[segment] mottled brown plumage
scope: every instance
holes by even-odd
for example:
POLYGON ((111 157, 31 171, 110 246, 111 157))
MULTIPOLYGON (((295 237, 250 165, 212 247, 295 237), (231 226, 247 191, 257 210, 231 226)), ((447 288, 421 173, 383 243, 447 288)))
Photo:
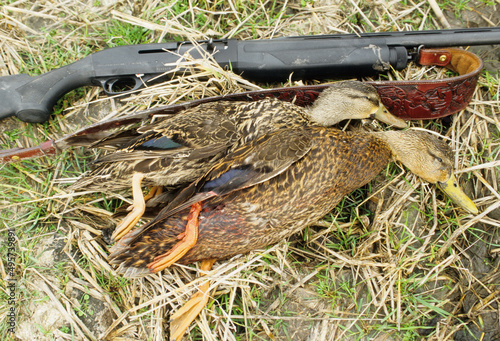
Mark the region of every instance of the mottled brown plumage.
MULTIPOLYGON (((93 170, 83 175, 71 188, 102 191, 109 189, 115 191, 132 186, 134 200, 130 213, 118 224, 111 238, 117 241, 135 226, 146 210, 146 204, 141 188, 145 185, 166 188, 167 192, 161 195, 152 206, 159 205, 169 201, 176 190, 197 179, 204 174, 221 159, 241 146, 268 133, 285 129, 301 129, 308 126, 330 126, 344 119, 355 119, 373 117, 401 126, 405 126, 404 122, 389 114, 380 101, 379 95, 373 86, 354 81, 336 83, 324 90, 309 110, 293 104, 270 98, 254 102, 209 102, 184 111, 170 118, 140 128, 117 133, 91 144, 95 148, 117 149, 113 152, 95 161, 93 170), (127 143, 127 137, 132 138, 127 143)), ((86 135, 84 143, 88 145, 90 137, 86 135)), ((282 144, 278 136, 274 144, 282 144)))
POLYGON ((345 195, 369 182, 385 167, 392 157, 399 160, 418 176, 432 183, 446 182, 452 175, 452 161, 450 149, 444 142, 426 132, 416 131, 368 133, 351 133, 323 127, 308 127, 300 131, 294 130, 279 131, 253 141, 237 150, 214 167, 211 172, 183 192, 173 206, 166 209, 148 224, 129 233, 113 248, 112 262, 120 265, 120 271, 131 277, 149 273, 147 266, 155 256, 165 253, 178 241, 177 236, 184 231, 189 206, 200 199, 205 200, 200 217, 198 242, 179 262, 185 264, 204 259, 222 259, 275 243, 316 221, 333 209, 345 195), (278 148, 268 141, 278 136, 285 142, 278 148))
MULTIPOLYGON (((447 145, 428 133, 416 131, 371 133, 346 133, 330 128, 309 126, 300 128, 278 130, 252 140, 238 148, 221 160, 204 176, 187 187, 150 223, 128 233, 116 243, 110 256, 111 262, 119 265, 118 271, 132 278, 161 270, 177 262, 185 264, 200 260, 202 271, 209 271, 215 261, 273 244, 315 222, 333 208, 346 194, 368 182, 382 170, 392 157, 399 160, 417 175, 430 182, 446 184, 445 190, 451 189, 464 207, 473 212, 478 212, 473 203, 458 188, 453 178, 451 152, 447 145)), ((209 283, 205 282, 184 306, 173 315, 170 324, 171 340, 178 340, 207 303, 209 298, 209 283)))
MULTIPOLYGON (((213 166, 219 159, 245 143, 267 133, 281 129, 314 125, 330 126, 346 119, 357 119, 373 117, 401 127, 405 126, 404 122, 389 114, 380 103, 379 96, 374 87, 360 82, 349 81, 335 83, 323 92, 311 108, 303 108, 290 103, 271 98, 253 102, 228 102, 224 101, 207 103, 186 110, 174 116, 140 128, 120 132, 102 139, 100 135, 98 140, 92 142, 88 136, 83 137, 85 145, 96 148, 113 150, 113 152, 98 159, 92 165, 93 169, 83 175, 72 187, 98 191, 109 190, 115 191, 130 188, 132 173, 141 173, 145 175, 141 185, 150 186, 182 186, 195 180, 213 166)), ((76 137, 71 141, 74 145, 84 143, 76 137)))

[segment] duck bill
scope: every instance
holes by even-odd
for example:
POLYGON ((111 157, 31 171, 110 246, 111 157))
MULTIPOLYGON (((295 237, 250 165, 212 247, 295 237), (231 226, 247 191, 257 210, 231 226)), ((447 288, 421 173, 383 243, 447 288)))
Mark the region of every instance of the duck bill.
POLYGON ((389 125, 391 125, 398 128, 406 128, 407 126, 406 122, 403 120, 391 114, 385 107, 382 103, 381 103, 378 109, 372 116, 374 118, 389 125))
POLYGON ((454 175, 452 174, 449 179, 445 182, 438 182, 438 186, 440 187, 442 191, 448 195, 452 201, 470 213, 474 214, 478 214, 478 209, 472 201, 462 190, 459 186, 454 175))

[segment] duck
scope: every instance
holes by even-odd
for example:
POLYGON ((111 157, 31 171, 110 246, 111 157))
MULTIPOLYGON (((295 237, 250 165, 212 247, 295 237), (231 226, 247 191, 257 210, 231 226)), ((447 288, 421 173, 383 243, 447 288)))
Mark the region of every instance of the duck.
MULTIPOLYGON (((411 172, 423 180, 439 187, 460 207, 473 215, 479 212, 471 199, 461 190, 453 171, 453 153, 445 142, 429 132, 411 129, 374 132, 346 131, 320 126, 307 126, 300 129, 284 129, 268 133, 237 148, 214 165, 206 174, 187 186, 150 222, 129 232, 112 248, 109 260, 123 276, 134 278, 161 271, 174 264, 188 264, 201 261, 200 269, 206 272, 210 270, 215 262, 274 244, 316 222, 334 208, 344 196, 371 181, 392 161, 400 162, 411 172), (185 243, 181 240, 187 235, 191 243, 185 243)), ((209 288, 210 284, 207 280, 183 307, 171 317, 171 340, 178 340, 207 303, 210 295, 209 288)))
MULTIPOLYGON (((187 109, 172 117, 138 128, 129 129, 90 143, 91 148, 112 150, 112 152, 94 161, 91 170, 83 175, 71 186, 72 190, 83 189, 87 191, 117 191, 132 188, 133 203, 129 208, 130 213, 117 225, 110 239, 117 241, 136 225, 144 214, 146 209, 146 201, 159 196, 167 188, 167 193, 163 197, 194 181, 207 172, 216 162, 242 145, 272 131, 288 128, 310 126, 331 126, 347 119, 359 119, 374 118, 395 127, 402 128, 407 126, 405 122, 389 113, 381 102, 378 92, 372 85, 357 81, 344 81, 334 83, 323 91, 310 108, 305 108, 273 98, 253 102, 229 101, 221 101, 203 104, 187 109), (144 197, 142 186, 151 188, 150 192, 144 197)), ((77 145, 79 141, 75 140, 72 144, 77 145)))

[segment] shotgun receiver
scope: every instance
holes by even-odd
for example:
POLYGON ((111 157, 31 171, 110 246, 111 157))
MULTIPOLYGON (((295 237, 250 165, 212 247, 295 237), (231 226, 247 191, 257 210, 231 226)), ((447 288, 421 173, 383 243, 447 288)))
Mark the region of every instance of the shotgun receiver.
POLYGON ((63 94, 82 86, 102 86, 107 95, 118 95, 127 93, 161 80, 161 75, 174 69, 176 63, 187 51, 194 58, 200 58, 208 53, 223 67, 228 67, 245 78, 253 81, 270 82, 287 80, 291 73, 293 79, 320 79, 369 76, 392 69, 403 70, 411 59, 417 61, 420 48, 500 44, 500 27, 486 28, 392 32, 380 33, 326 35, 287 37, 266 40, 251 40, 219 39, 194 42, 177 42, 121 46, 102 50, 75 62, 38 76, 23 74, 0 77, 0 119, 14 115, 23 121, 37 123, 48 121, 54 105, 63 94))

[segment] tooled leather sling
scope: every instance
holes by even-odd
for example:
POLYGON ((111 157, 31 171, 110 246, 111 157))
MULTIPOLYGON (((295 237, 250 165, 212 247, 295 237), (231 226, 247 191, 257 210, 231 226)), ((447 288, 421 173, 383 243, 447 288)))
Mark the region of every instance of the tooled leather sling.
MULTIPOLYGON (((421 65, 434 65, 444 67, 459 74, 459 76, 433 80, 401 81, 383 81, 367 82, 375 87, 379 93, 383 103, 392 114, 406 120, 422 120, 438 118, 450 115, 463 109, 468 105, 475 90, 479 74, 483 66, 482 60, 475 54, 461 49, 453 48, 421 49, 418 62, 421 65)), ((238 101, 254 101, 269 97, 274 97, 284 101, 293 102, 300 106, 306 106, 312 104, 322 90, 326 88, 328 84, 321 85, 290 87, 246 92, 222 96, 211 97, 174 105, 160 107, 140 112, 132 115, 98 123, 56 140, 47 141, 36 147, 11 149, 0 152, 0 163, 4 163, 27 158, 54 154, 58 151, 69 147, 67 140, 74 136, 79 136, 109 130, 121 126, 135 123, 156 115, 169 115, 204 103, 223 100, 238 101)))

